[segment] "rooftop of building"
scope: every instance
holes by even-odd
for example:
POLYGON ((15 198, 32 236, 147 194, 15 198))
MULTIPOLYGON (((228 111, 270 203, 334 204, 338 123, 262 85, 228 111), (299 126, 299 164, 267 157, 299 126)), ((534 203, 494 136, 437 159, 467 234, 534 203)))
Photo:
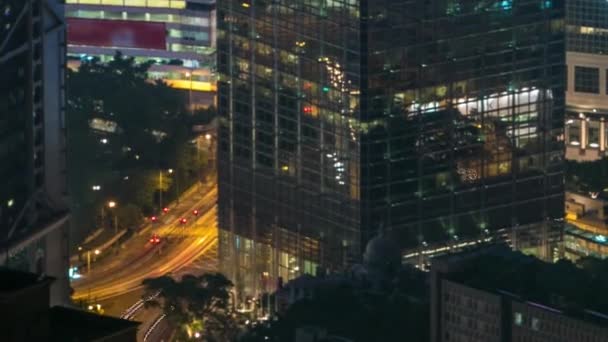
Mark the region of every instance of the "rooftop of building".
MULTIPOLYGON (((50 331, 43 334, 50 334, 46 340, 51 341, 86 341, 107 340, 108 337, 122 335, 130 332, 135 341, 136 328, 140 323, 111 317, 98 315, 93 313, 70 308, 57 306, 48 309, 48 300, 44 302, 38 302, 44 300, 43 296, 33 295, 34 303, 26 302, 19 302, 20 305, 28 305, 35 304, 42 309, 30 314, 35 315, 43 315, 44 319, 50 322, 50 331)), ((38 294, 48 290, 48 286, 45 290, 42 286, 50 284, 55 278, 6 268, 0 268, 0 298, 13 298, 17 292, 28 289, 35 289, 38 294)), ((27 296, 17 296, 18 300, 22 301, 27 296)))
POLYGON ((52 282, 53 278, 46 276, 40 276, 35 274, 1 267, 0 270, 0 296, 5 295, 10 295, 17 291, 34 286, 52 282))
POLYGON ((121 334, 128 330, 135 330, 139 323, 107 316, 103 316, 88 312, 69 308, 56 306, 49 310, 51 327, 51 341, 93 341, 113 335, 121 334))
MULTIPOLYGON (((448 273, 447 279, 475 288, 507 296, 518 301, 596 323, 608 324, 608 295, 605 291, 608 286, 608 261, 592 260, 578 266, 567 260, 561 260, 556 263, 547 263, 533 257, 514 251, 503 245, 498 245, 473 251, 465 252, 455 256, 459 260, 466 260, 457 271, 448 273)), ((456 260, 449 260, 450 263, 456 260)))

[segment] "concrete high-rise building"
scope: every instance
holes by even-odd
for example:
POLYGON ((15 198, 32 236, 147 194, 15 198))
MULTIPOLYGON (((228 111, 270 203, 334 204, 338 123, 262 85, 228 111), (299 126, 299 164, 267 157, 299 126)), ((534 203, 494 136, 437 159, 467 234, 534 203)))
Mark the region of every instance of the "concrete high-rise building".
POLYGON ((566 33, 567 63, 568 67, 566 100, 567 106, 565 129, 566 153, 566 158, 571 160, 584 161, 596 160, 605 157, 608 144, 608 139, 606 121, 608 117, 608 60, 608 2, 588 0, 566 1, 566 33))
POLYGON ((69 300, 67 273, 68 269, 67 227, 69 216, 66 203, 64 106, 65 32, 62 1, 52 0, 0 0, 0 176, 2 180, 0 184, 0 265, 47 274, 57 279, 51 290, 51 303, 56 304, 69 300))
MULTIPOLYGON (((578 162, 596 161, 607 157, 608 139, 608 66, 608 2, 586 0, 566 1, 566 17, 567 81, 565 127, 566 159, 578 162)), ((567 222, 571 224, 564 231, 564 248, 566 257, 572 259, 587 255, 604 258, 608 256, 608 230, 603 212, 607 197, 603 189, 585 189, 581 184, 589 181, 584 174, 571 175, 567 178, 575 180, 574 176, 578 176, 580 180, 566 195, 567 222)))
POLYGON ((431 268, 431 342, 509 342, 514 341, 561 342, 585 341, 599 342, 608 341, 608 317, 605 310, 603 295, 580 296, 581 284, 588 291, 601 292, 602 285, 590 286, 590 280, 597 277, 572 265, 567 266, 545 263, 534 258, 512 251, 507 246, 493 246, 435 259, 431 268), (565 278, 561 284, 557 279, 565 278))
POLYGON ((68 67, 75 68, 83 61, 97 56, 103 63, 112 59, 117 50, 127 56, 133 57, 137 63, 152 62, 149 72, 150 79, 164 79, 171 87, 184 91, 192 108, 214 105, 216 87, 215 60, 216 23, 215 14, 215 0, 66 0, 66 15, 68 26, 68 67))
POLYGON ((236 282, 240 295, 254 295, 302 273, 316 273, 319 266, 334 271, 359 260, 366 242, 381 230, 398 243, 405 260, 424 265, 428 256, 493 239, 504 239, 519 249, 528 249, 548 259, 552 256, 551 242, 561 238, 552 221, 563 217, 564 34, 564 2, 514 0, 466 1, 344 0, 310 1, 227 0, 218 3, 218 104, 220 117, 218 155, 220 251, 221 269, 236 282))

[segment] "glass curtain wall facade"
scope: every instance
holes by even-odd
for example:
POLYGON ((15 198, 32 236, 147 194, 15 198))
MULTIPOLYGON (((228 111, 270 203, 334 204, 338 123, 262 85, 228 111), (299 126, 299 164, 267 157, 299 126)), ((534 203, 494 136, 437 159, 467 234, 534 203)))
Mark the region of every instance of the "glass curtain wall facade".
MULTIPOLYGON (((563 132, 565 58, 563 29, 564 1, 432 1, 368 1, 367 64, 367 83, 363 90, 362 120, 370 125, 370 131, 362 137, 362 190, 364 227, 374 227, 383 221, 406 251, 417 245, 430 250, 441 249, 446 242, 457 245, 488 236, 503 236, 519 248, 535 247, 552 236, 552 219, 563 218, 563 145, 561 141, 563 132)), ((547 257, 549 251, 541 250, 541 255, 547 257)))
POLYGON ((587 0, 570 0, 566 2, 566 24, 567 51, 595 54, 608 54, 608 3, 603 1, 587 0))
POLYGON ((336 268, 359 256, 361 247, 360 204, 360 140, 359 125, 360 69, 361 65, 359 8, 357 1, 332 1, 325 3, 306 1, 218 1, 218 69, 221 75, 218 84, 218 97, 221 120, 219 131, 219 215, 222 268, 240 284, 247 284, 246 293, 252 293, 274 285, 279 276, 286 281, 302 272, 315 273, 318 264, 336 268))
POLYGON ((563 1, 367 1, 363 0, 253 1, 225 1, 218 3, 219 135, 219 213, 221 269, 236 281, 240 293, 256 294, 302 273, 315 273, 318 265, 336 270, 359 260, 366 242, 381 230, 393 238, 408 257, 463 242, 498 237, 514 240, 524 236, 532 245, 550 235, 552 219, 563 216, 562 159, 564 58, 563 1))

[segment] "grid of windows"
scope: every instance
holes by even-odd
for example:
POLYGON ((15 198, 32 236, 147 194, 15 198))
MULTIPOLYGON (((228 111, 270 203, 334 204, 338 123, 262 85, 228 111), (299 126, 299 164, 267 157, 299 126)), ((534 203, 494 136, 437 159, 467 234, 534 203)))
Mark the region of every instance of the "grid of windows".
POLYGON ((186 0, 66 0, 66 4, 76 4, 99 5, 122 6, 140 7, 163 8, 171 8, 182 9, 186 7, 186 0))
POLYGON ((599 68, 588 67, 576 66, 574 71, 575 75, 574 84, 574 91, 579 92, 599 94, 599 68))
MULTIPOLYGON (((218 3, 218 68, 220 75, 218 101, 221 118, 219 132, 219 228, 256 240, 267 239, 272 245, 275 225, 320 243, 322 251, 314 262, 337 269, 353 258, 359 258, 365 242, 383 226, 403 250, 483 236, 513 225, 527 225, 562 216, 562 163, 546 155, 562 152, 564 85, 563 3, 551 3, 504 1, 465 1, 428 5, 406 0, 317 2, 300 0, 266 2, 229 0, 218 3), (368 18, 362 26, 359 15, 368 18)), ((257 272, 273 265, 261 265, 243 272, 257 272)), ((305 252, 297 249, 284 252, 295 255, 305 252)))
MULTIPOLYGON (((24 10, 26 3, 16 0, 3 2, 2 13, 0 17, 0 26, 6 29, 0 31, 0 42, 5 42, 11 29, 14 30, 13 37, 19 38, 8 40, 0 53, 0 59, 7 58, 0 65, 0 176, 3 180, 0 184, 0 239, 4 239, 8 231, 33 190, 31 165, 32 147, 30 142, 33 124, 30 120, 33 112, 35 121, 40 125, 42 118, 42 108, 37 108, 34 112, 32 100, 28 94, 32 94, 34 90, 30 85, 33 78, 32 71, 33 66, 28 57, 29 49, 19 52, 21 44, 28 44, 28 28, 24 20, 19 20, 20 13, 24 10), (17 53, 11 58, 13 51, 17 53)), ((37 99, 40 100, 41 88, 37 87, 36 92, 37 99)), ((40 48, 40 44, 34 44, 35 47, 40 48)))
POLYGON ((566 13, 567 33, 567 47, 568 51, 604 54, 608 53, 608 2, 604 1, 588 0, 570 0, 565 2, 567 7, 566 13))
POLYGON ((104 10, 97 11, 89 10, 74 10, 70 9, 66 11, 66 17, 72 17, 92 19, 125 20, 144 21, 170 23, 176 23, 184 25, 189 25, 208 28, 210 25, 209 17, 198 17, 167 13, 153 13, 131 12, 104 10))

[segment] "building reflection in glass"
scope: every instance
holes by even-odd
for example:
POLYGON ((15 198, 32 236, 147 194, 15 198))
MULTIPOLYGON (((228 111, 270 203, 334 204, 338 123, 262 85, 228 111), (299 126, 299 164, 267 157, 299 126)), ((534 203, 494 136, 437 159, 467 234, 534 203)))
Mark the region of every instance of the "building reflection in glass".
POLYGON ((563 131, 564 89, 563 1, 542 2, 510 1, 455 1, 432 2, 392 0, 378 1, 276 1, 246 0, 218 2, 218 105, 221 118, 219 132, 219 212, 221 268, 240 284, 242 293, 254 294, 300 274, 339 269, 359 260, 366 243, 381 230, 400 243, 405 258, 423 262, 427 255, 491 239, 506 239, 519 248, 540 248, 546 258, 555 232, 552 220, 563 216, 563 131))

